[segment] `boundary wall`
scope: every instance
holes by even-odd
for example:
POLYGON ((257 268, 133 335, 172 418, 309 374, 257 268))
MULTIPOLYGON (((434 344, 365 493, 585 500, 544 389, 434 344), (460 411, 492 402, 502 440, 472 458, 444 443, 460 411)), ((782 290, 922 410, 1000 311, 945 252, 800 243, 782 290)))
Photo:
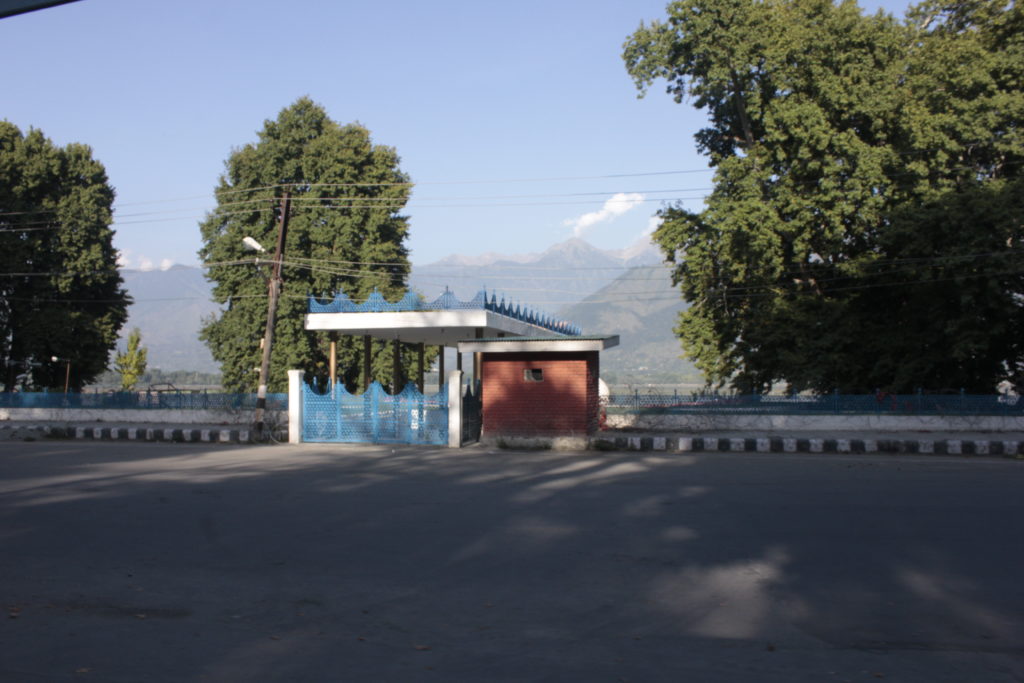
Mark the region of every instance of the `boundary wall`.
MULTIPOLYGON (((0 423, 7 421, 18 422, 78 423, 165 424, 189 425, 197 424, 250 425, 254 420, 254 411, 250 409, 208 409, 204 410, 184 409, 99 409, 77 408, 0 408, 0 423)), ((266 419, 267 423, 287 424, 288 411, 266 411, 266 419)))
POLYGON ((1024 416, 946 415, 877 415, 873 414, 811 415, 697 414, 609 413, 605 417, 606 429, 624 429, 692 433, 713 431, 776 432, 866 432, 879 433, 902 432, 1024 432, 1024 416))

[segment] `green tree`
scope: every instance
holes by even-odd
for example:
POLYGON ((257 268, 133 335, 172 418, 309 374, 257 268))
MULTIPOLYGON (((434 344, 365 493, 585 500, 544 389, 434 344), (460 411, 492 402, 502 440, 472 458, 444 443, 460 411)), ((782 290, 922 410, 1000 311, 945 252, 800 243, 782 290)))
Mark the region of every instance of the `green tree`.
POLYGON ((146 371, 148 350, 141 346, 141 333, 138 328, 134 328, 129 335, 125 351, 118 354, 115 359, 115 369, 120 375, 121 390, 126 391, 131 391, 146 371))
MULTIPOLYGON (((212 283, 215 300, 226 307, 219 316, 205 322, 201 335, 221 365, 223 387, 231 392, 256 390, 267 307, 269 266, 254 266, 253 252, 244 249, 242 239, 250 235, 272 253, 260 258, 271 259, 278 232, 280 198, 287 189, 292 198, 283 269, 283 286, 277 314, 268 385, 269 391, 286 391, 286 369, 301 369, 321 379, 327 376, 329 337, 303 329, 308 295, 329 296, 341 290, 359 302, 376 289, 391 300, 404 294, 409 268, 407 247, 408 218, 400 214, 411 193, 411 182, 399 167, 399 158, 394 148, 373 144, 368 130, 359 124, 341 125, 331 120, 319 105, 303 97, 264 124, 257 143, 245 145, 231 154, 216 192, 218 207, 200 224, 204 245, 199 253, 212 283)), ((338 343, 339 379, 354 389, 362 373, 362 341, 343 336, 338 343)), ((383 342, 373 342, 373 377, 384 384, 391 384, 391 352, 383 342)), ((409 377, 412 354, 405 354, 405 373, 409 377)))
POLYGON ((882 13, 866 17, 854 2, 831 3, 827 0, 699 0, 668 5, 668 20, 642 25, 625 43, 624 60, 641 93, 658 78, 667 80, 669 94, 707 111, 710 123, 695 138, 715 171, 715 186, 701 212, 673 206, 659 212, 664 222, 654 237, 675 265, 674 277, 689 305, 677 327, 684 349, 711 382, 761 392, 784 380, 795 390, 905 391, 920 387, 988 392, 1007 378, 1022 388, 1024 270, 1021 266, 1024 138, 1020 126, 1024 112, 1024 21, 1019 5, 999 1, 927 2, 913 9, 904 24, 882 13))
POLYGON ((0 121, 0 354, 4 389, 11 392, 19 383, 30 388, 64 388, 66 370, 70 362, 70 387, 77 390, 104 371, 130 303, 117 268, 111 228, 114 193, 101 163, 93 159, 90 147, 75 143, 60 148, 34 128, 24 134, 10 122, 0 121))

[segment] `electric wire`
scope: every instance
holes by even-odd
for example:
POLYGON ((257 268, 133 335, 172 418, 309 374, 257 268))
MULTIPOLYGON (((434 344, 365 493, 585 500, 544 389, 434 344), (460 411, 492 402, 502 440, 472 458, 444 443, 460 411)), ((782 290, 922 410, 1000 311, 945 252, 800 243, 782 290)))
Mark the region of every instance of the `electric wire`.
MULTIPOLYGON (((714 173, 717 169, 713 167, 708 168, 583 176, 560 176, 546 177, 414 182, 410 181, 367 183, 362 182, 340 183, 283 183, 245 188, 215 189, 214 198, 230 195, 275 190, 354 187, 365 188, 495 184, 614 179, 704 173, 714 173)), ((194 200, 210 200, 209 194, 184 197, 117 203, 113 207, 136 206, 194 200)), ((901 156, 930 153, 945 150, 942 146, 893 153, 901 156)), ((10 212, 0 211, 0 216, 28 215, 42 213, 56 213, 56 209, 10 212)), ((943 173, 974 170, 978 168, 977 164, 942 168, 943 173)), ((886 179, 922 175, 920 171, 908 171, 901 173, 886 173, 886 179)), ((618 190, 603 192, 554 194, 550 196, 567 196, 617 194, 618 190)), ((791 183, 819 185, 821 178, 803 180, 786 177, 791 183)), ((985 144, 1002 141, 999 137, 962 144, 985 144)), ((1001 165, 1012 166, 1022 164, 1024 160, 1008 160, 1001 165)), ((415 198, 411 201, 442 201, 441 198, 415 198)), ((245 201, 266 201, 278 197, 260 197, 245 201)), ((684 191, 713 191, 714 188, 693 188, 684 191)), ((191 211, 185 209, 173 209, 166 212, 178 212, 191 211)), ((659 190, 656 192, 667 192, 671 190, 659 190)), ((301 197, 292 197, 293 202, 301 197)))
MULTIPOLYGON (((402 182, 374 183, 285 183, 247 188, 219 189, 214 190, 213 197, 271 190, 290 190, 296 188, 346 188, 411 187, 445 185, 492 184, 614 179, 714 172, 713 168, 670 171, 662 171, 603 175, 499 179, 491 180, 402 182)), ((209 200, 211 195, 192 195, 194 196, 115 203, 114 208, 196 200, 209 200)), ((29 211, 0 211, 0 216, 24 215, 38 213, 56 213, 56 209, 29 211)), ((558 193, 550 196, 576 196, 582 194, 616 194, 621 191, 615 191, 584 193, 558 193)), ((250 199, 242 202, 276 200, 281 198, 274 196, 264 196, 250 199)), ((703 188, 692 188, 684 190, 653 190, 647 192, 692 191, 703 191, 703 188)), ((443 198, 416 198, 419 201, 444 199, 443 198)), ((173 209, 167 211, 184 211, 184 209, 173 209)), ((298 197, 291 197, 294 202, 298 197)), ((479 198, 494 198, 489 196, 479 198)))
MULTIPOLYGON (((946 277, 933 277, 893 282, 852 285, 828 288, 827 294, 866 289, 946 282, 998 276, 1024 274, 1024 267, 1000 272, 950 275, 946 277)), ((608 303, 623 303, 636 301, 639 295, 644 302, 657 301, 680 300, 680 295, 676 292, 669 294, 662 290, 617 292, 615 296, 591 297, 580 299, 541 302, 543 306, 566 305, 586 305, 608 303)), ((775 284, 768 284, 752 288, 747 291, 736 293, 736 288, 725 287, 721 293, 703 297, 711 300, 720 298, 739 299, 774 297, 787 294, 820 296, 811 291, 779 291, 785 289, 775 284), (761 294, 756 290, 768 290, 761 294)), ((4 297, 3 299, 14 301, 59 302, 87 302, 96 303, 121 300, 4 297)), ((199 300, 205 297, 168 297, 160 298, 133 299, 134 302, 180 300, 199 300)), ((529 289, 509 288, 509 292, 531 291, 567 293, 577 293, 570 290, 555 290, 548 288, 529 289)), ((264 298, 266 294, 238 294, 229 297, 233 299, 250 298, 264 298)), ((307 295, 290 294, 283 292, 280 296, 295 299, 308 299, 307 295)), ((380 273, 367 273, 363 272, 350 277, 379 277, 380 273)), ((440 283, 425 283, 440 288, 440 283)), ((273 263, 269 261, 260 261, 265 264, 273 263)))
MULTIPOLYGON (((410 207, 404 202, 391 206, 379 204, 318 204, 311 208, 328 210, 407 209, 511 208, 518 207, 553 206, 589 206, 606 205, 609 200, 602 201, 585 201, 543 202, 520 202, 473 204, 420 205, 410 207)), ((111 229, 121 226, 162 222, 204 219, 204 217, 196 214, 203 209, 188 210, 187 215, 158 218, 147 218, 143 220, 124 220, 115 216, 110 225, 111 229)), ((223 211, 218 207, 206 211, 206 219, 257 213, 278 212, 279 206, 258 206, 230 211, 223 211)), ((703 199, 703 195, 688 197, 683 196, 669 197, 646 197, 641 199, 615 200, 624 203, 679 202, 703 199)), ((19 232, 27 228, 21 226, 46 226, 46 229, 61 229, 66 224, 49 221, 34 221, 0 229, 12 232, 19 232)), ((330 201, 337 201, 338 198, 313 198, 317 202, 330 201)), ((165 215, 169 212, 153 212, 147 215, 165 215)), ((148 214, 136 214, 125 217, 140 217, 148 214)), ((252 203, 266 203, 266 200, 255 201, 252 203)), ((351 198, 362 201, 368 198, 351 198)), ((593 193, 603 195, 608 193, 593 193)))
MULTIPOLYGON (((957 281, 1005 275, 1017 275, 1024 274, 1024 269, 1015 269, 996 273, 979 273, 940 277, 829 288, 825 294, 859 290, 957 281)), ((592 305, 637 302, 637 293, 621 292, 614 297, 610 296, 569 300, 542 301, 538 307, 592 305)), ((767 285, 762 288, 770 291, 762 294, 756 293, 731 294, 726 287, 722 292, 703 297, 704 300, 712 301, 724 298, 733 300, 772 297, 784 294, 811 296, 815 298, 824 298, 808 290, 798 291, 780 292, 780 287, 773 285, 767 285)), ((101 303, 122 301, 118 299, 78 299, 1 297, 8 300, 59 303, 101 303)), ((662 290, 643 297, 642 302, 682 300, 678 293, 666 294, 662 290)), ((202 300, 204 297, 175 297, 171 298, 133 299, 135 303, 147 301, 182 300, 202 300)), ((291 294, 283 291, 279 297, 306 301, 310 297, 305 294, 291 294)), ((230 299, 257 298, 265 298, 267 294, 232 294, 230 299)), ((227 303, 213 302, 223 306, 227 303)), ((540 289, 548 292, 554 290, 540 289)))
MULTIPOLYGON (((381 271, 367 271, 361 268, 333 268, 337 265, 402 268, 413 274, 426 273, 427 277, 462 280, 472 278, 477 280, 495 277, 503 281, 514 280, 545 281, 580 280, 580 276, 544 275, 533 271, 610 271, 627 270, 663 271, 668 275, 672 269, 671 264, 597 267, 573 266, 542 268, 528 264, 508 264, 500 268, 489 266, 448 266, 420 267, 404 262, 382 262, 352 261, 290 257, 281 261, 282 266, 321 271, 346 277, 380 277, 381 271), (486 268, 486 273, 455 273, 451 269, 486 268), (497 274, 503 270, 514 271, 518 270, 531 271, 526 275, 497 274)), ((822 274, 806 278, 817 283, 824 283, 886 276, 918 270, 923 267, 956 266, 955 262, 995 257, 1017 257, 1023 254, 1017 250, 1002 252, 981 252, 972 254, 909 258, 877 259, 860 266, 896 266, 873 272, 822 274)), ((54 277, 109 273, 113 269, 96 269, 85 271, 46 271, 0 272, 0 277, 54 277)), ((261 265, 273 266, 277 261, 270 258, 255 257, 202 263, 202 268, 261 265)), ((780 287, 779 282, 749 285, 726 285, 730 291, 739 292, 780 287)), ((652 277, 633 277, 617 276, 614 281, 651 281, 652 277)), ((800 270, 783 270, 780 275, 808 275, 800 270)), ((527 289, 515 288, 522 291, 552 291, 545 288, 527 289)), ((1015 273, 1019 271, 1003 269, 1001 273, 1015 273)), ((992 271, 977 273, 983 277, 992 271)))

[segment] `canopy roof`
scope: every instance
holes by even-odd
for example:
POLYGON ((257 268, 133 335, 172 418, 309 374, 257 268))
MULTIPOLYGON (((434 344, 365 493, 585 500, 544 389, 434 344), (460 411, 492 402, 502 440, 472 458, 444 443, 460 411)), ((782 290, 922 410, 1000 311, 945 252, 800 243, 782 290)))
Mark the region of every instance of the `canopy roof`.
POLYGON ((580 329, 571 323, 553 318, 520 305, 505 304, 504 298, 499 302, 493 292, 489 301, 484 290, 468 302, 461 301, 448 291, 432 302, 426 302, 413 292, 407 293, 399 302, 388 302, 376 291, 362 304, 353 303, 343 292, 325 304, 311 297, 305 321, 305 329, 332 331, 355 336, 367 335, 380 339, 397 339, 404 342, 434 345, 456 346, 458 342, 476 337, 519 337, 574 338, 580 336, 580 329))

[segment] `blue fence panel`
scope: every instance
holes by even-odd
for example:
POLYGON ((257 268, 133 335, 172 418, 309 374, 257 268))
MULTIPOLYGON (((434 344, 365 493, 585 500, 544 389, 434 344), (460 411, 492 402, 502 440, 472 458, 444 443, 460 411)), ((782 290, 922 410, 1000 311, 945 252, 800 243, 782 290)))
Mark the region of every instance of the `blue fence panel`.
POLYGON ((448 440, 447 386, 435 394, 421 394, 413 384, 409 384, 398 394, 390 395, 375 381, 366 392, 352 395, 340 386, 321 394, 307 384, 302 386, 303 415, 302 440, 312 442, 387 443, 446 445, 448 440))
MULTIPOLYGON (((193 392, 132 392, 76 393, 17 392, 13 393, 0 393, 0 407, 9 408, 92 409, 142 409, 211 410, 255 410, 257 394, 234 394, 193 392)), ((288 410, 288 395, 284 393, 267 394, 266 406, 268 410, 288 410)))
POLYGON ((925 394, 891 394, 883 392, 863 395, 837 394, 780 396, 776 395, 703 394, 643 394, 636 393, 612 394, 605 401, 605 406, 614 412, 655 412, 659 413, 811 415, 815 414, 952 415, 1024 416, 1024 399, 1014 395, 925 394))

